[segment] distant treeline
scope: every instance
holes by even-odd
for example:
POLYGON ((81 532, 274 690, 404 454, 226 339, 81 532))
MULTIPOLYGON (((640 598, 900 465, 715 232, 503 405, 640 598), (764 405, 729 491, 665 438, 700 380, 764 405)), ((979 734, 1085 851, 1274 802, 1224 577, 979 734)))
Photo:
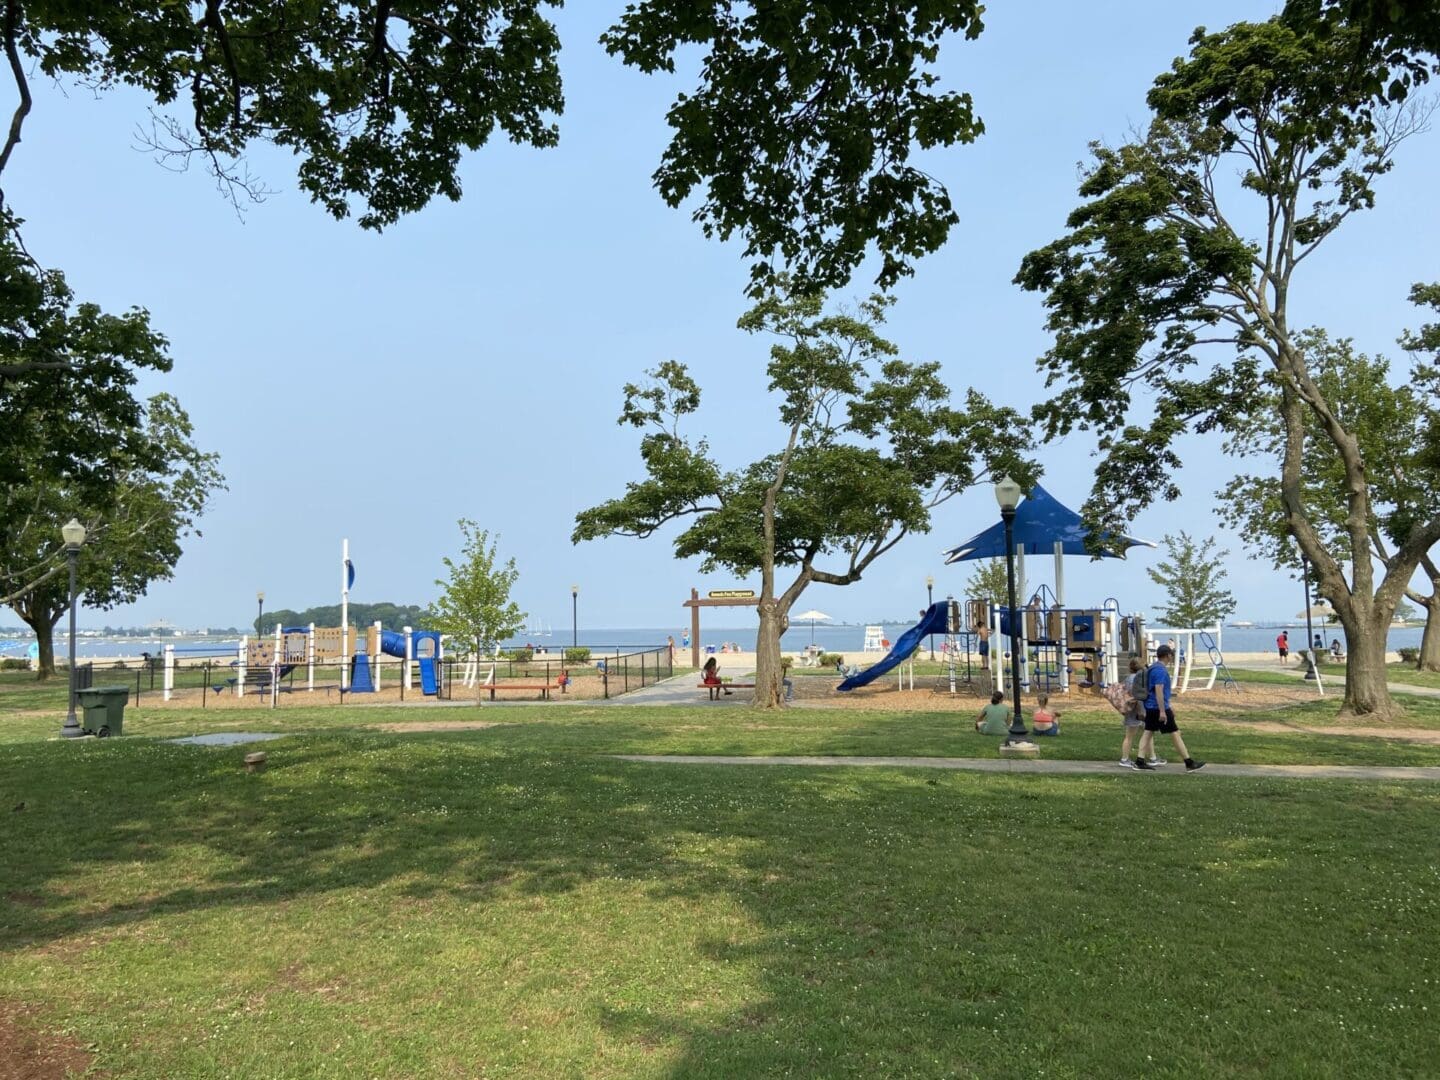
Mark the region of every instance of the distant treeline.
MULTIPOLYGON (((378 603, 353 603, 348 606, 348 617, 352 625, 365 626, 380 621, 387 630, 398 630, 406 626, 418 628, 424 627, 425 607, 382 602, 378 603)), ((335 627, 340 625, 341 613, 340 604, 331 604, 298 611, 283 609, 263 612, 263 627, 258 628, 261 634, 273 633, 276 623, 289 627, 307 626, 312 623, 321 627, 335 627)))

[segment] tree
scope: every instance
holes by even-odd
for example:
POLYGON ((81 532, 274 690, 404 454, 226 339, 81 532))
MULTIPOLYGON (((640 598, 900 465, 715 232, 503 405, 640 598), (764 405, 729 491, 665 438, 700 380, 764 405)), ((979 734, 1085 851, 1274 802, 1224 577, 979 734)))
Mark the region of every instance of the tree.
POLYGON ((1274 411, 1285 431, 1279 492, 1286 526, 1310 561, 1350 640, 1344 711, 1385 718, 1395 714, 1384 676, 1385 637, 1393 610, 1421 557, 1440 537, 1440 517, 1416 523, 1378 584, 1370 559, 1371 492, 1359 442, 1318 386, 1289 324, 1289 305, 1306 259, 1355 214, 1373 204, 1376 180, 1392 167, 1397 146, 1427 120, 1414 106, 1380 108, 1346 79, 1355 44, 1343 28, 1321 36, 1276 21, 1240 24, 1214 35, 1197 30, 1190 54, 1157 79, 1148 97, 1153 119, 1141 135, 1116 149, 1095 145, 1065 237, 1025 257, 1016 280, 1025 289, 1045 292, 1054 344, 1040 362, 1060 391, 1036 410, 1048 438, 1082 427, 1098 430, 1102 457, 1086 515, 1115 531, 1129 511, 1180 494, 1169 472, 1179 461, 1172 442, 1182 433, 1233 430, 1265 399, 1263 372, 1280 394, 1274 411), (1347 524, 1341 551, 1327 544, 1303 495, 1307 416, 1343 461, 1347 524), (1205 351, 1220 349, 1227 356, 1206 371, 1198 368, 1205 351), (1240 225, 1255 220, 1257 234, 1242 235, 1240 225), (1154 403, 1134 401, 1141 389, 1153 393, 1154 403))
POLYGON ((94 303, 77 303, 61 272, 40 268, 20 244, 15 218, 0 209, 0 552, 12 553, 39 539, 33 562, 0 560, 0 603, 8 604, 61 570, 59 531, 42 537, 18 535, 28 518, 34 478, 64 478, 66 497, 83 502, 94 513, 112 500, 119 472, 164 468, 163 446, 145 435, 142 422, 143 408, 131 393, 140 370, 169 371, 165 339, 151 329, 148 313, 137 309, 120 316, 106 314, 94 303))
POLYGON ((1204 628, 1217 624, 1236 608, 1234 597, 1222 584, 1229 575, 1220 562, 1230 554, 1226 549, 1217 550, 1213 537, 1198 542, 1183 530, 1174 535, 1166 534, 1163 540, 1170 557, 1168 563, 1146 569, 1149 577, 1166 591, 1168 604, 1156 612, 1165 625, 1177 628, 1204 628))
POLYGON ((1003 559, 977 560, 965 585, 966 597, 989 600, 993 605, 1004 606, 1009 605, 1007 565, 1003 559))
MULTIPOLYGON (((362 603, 351 601, 348 605, 348 617, 355 626, 364 626, 379 622, 392 630, 408 626, 415 628, 426 628, 427 608, 416 605, 398 605, 390 602, 362 603)), ((287 626, 340 626, 341 608, 338 604, 318 605, 303 610, 277 609, 265 612, 263 625, 256 619, 252 626, 258 634, 272 633, 276 625, 287 626)))
MULTIPOLYGON (((542 148, 556 145, 563 98, 557 29, 545 14, 561 0, 146 0, 76 5, 72 0, 8 0, 2 21, 6 51, 19 99, 0 156, 0 175, 19 142, 32 107, 27 68, 98 91, 125 83, 148 94, 155 103, 147 144, 163 162, 182 169, 198 159, 232 200, 264 197, 267 188, 244 168, 243 151, 256 141, 286 147, 297 156, 299 187, 338 219, 358 210, 361 227, 380 229, 440 195, 458 200, 461 152, 481 148, 497 130, 513 142, 542 148)), ((976 38, 982 30, 979 0, 812 0, 804 4, 735 5, 728 0, 636 0, 601 39, 609 53, 646 73, 674 73, 677 58, 698 47, 703 59, 698 86, 678 96, 666 116, 674 134, 653 179, 672 207, 701 196, 691 215, 709 235, 743 237, 758 281, 783 262, 816 283, 837 284, 850 276, 872 243, 880 250, 880 282, 888 285, 943 242, 956 218, 943 185, 910 163, 911 150, 970 142, 983 131, 968 94, 938 91, 934 69, 943 39, 956 34, 976 38)))
POLYGON ((639 448, 646 478, 627 485, 625 494, 577 514, 572 541, 619 535, 649 537, 669 523, 693 518, 673 541, 677 558, 700 556, 705 573, 721 568, 761 576, 755 705, 764 709, 783 706, 780 640, 793 606, 812 582, 840 586, 858 581, 869 567, 909 533, 928 531, 932 509, 969 486, 1008 470, 1026 482, 1037 470, 1013 448, 1028 445, 1019 415, 969 391, 964 412, 952 407, 936 363, 907 363, 878 331, 890 301, 875 295, 852 311, 825 312, 822 298, 807 294, 766 297, 739 320, 743 330, 776 336, 767 368, 780 419, 775 450, 738 469, 725 469, 713 458, 707 441, 683 435, 682 425, 701 406, 701 388, 678 361, 666 361, 648 373, 648 382, 627 385, 620 422, 644 431, 639 448), (776 583, 783 569, 795 570, 788 584, 776 583))
POLYGON ((425 615, 428 627, 448 635, 477 657, 491 653, 499 641, 517 634, 523 627, 526 616, 509 597, 518 575, 513 557, 502 565, 498 561, 498 543, 491 541, 488 531, 481 530, 474 521, 461 518, 458 523, 464 540, 460 561, 443 558, 449 580, 436 579, 435 584, 444 590, 425 615))
MULTIPOLYGON (((225 486, 214 454, 201 452, 191 443, 192 423, 173 398, 162 394, 150 398, 144 413, 143 440, 145 451, 137 460, 117 463, 112 495, 99 510, 62 475, 54 475, 37 467, 6 497, 26 508, 23 524, 11 532, 0 559, 13 576, 16 568, 43 566, 52 556, 62 524, 74 516, 87 526, 87 538, 78 560, 77 589, 88 607, 105 609, 137 599, 154 580, 169 580, 182 553, 181 540, 199 532, 196 523, 214 493, 225 486)), ((39 650, 39 679, 54 674, 53 626, 68 609, 68 575, 57 573, 47 576, 10 602, 15 611, 36 634, 39 650)))
MULTIPOLYGON (((1420 364, 1408 384, 1392 385, 1388 360, 1357 353, 1348 339, 1333 341, 1320 329, 1296 334, 1322 395, 1358 442, 1371 492, 1369 532, 1372 558, 1388 568, 1395 548, 1403 545, 1414 526, 1440 512, 1440 452, 1435 401, 1424 393, 1420 364)), ((1286 523, 1279 481, 1272 464, 1283 455, 1285 433, 1278 414, 1279 390, 1267 389, 1268 403, 1234 431, 1225 446, 1228 452, 1257 463, 1260 472, 1237 475, 1218 496, 1222 519, 1246 537, 1247 546, 1279 567, 1299 568, 1301 562, 1286 523)), ((1328 548, 1344 550, 1349 512, 1344 461, 1325 437, 1313 415, 1305 414, 1306 444, 1301 480, 1302 500, 1328 548)), ((1408 584, 1404 594, 1426 608, 1427 616, 1419 663, 1427 670, 1440 669, 1440 569, 1428 551, 1419 560, 1432 585, 1427 596, 1408 584)))

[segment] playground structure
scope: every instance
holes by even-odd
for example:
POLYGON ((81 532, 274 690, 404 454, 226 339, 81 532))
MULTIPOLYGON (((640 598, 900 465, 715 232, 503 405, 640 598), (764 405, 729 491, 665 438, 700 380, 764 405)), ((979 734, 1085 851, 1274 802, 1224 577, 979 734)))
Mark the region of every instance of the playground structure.
MULTIPOLYGON (((341 693, 374 693, 381 688, 380 656, 386 655, 400 659, 402 686, 413 689, 418 674, 423 696, 438 697, 442 682, 443 639, 439 632, 405 627, 401 632, 387 631, 379 622, 367 627, 276 627, 272 637, 242 637, 237 648, 221 653, 206 651, 206 658, 230 658, 233 675, 224 681, 239 698, 249 689, 277 694, 280 681, 302 666, 305 670, 303 690, 314 692, 316 669, 331 666, 338 668, 341 693)), ((169 702, 173 695, 177 659, 187 655, 172 645, 165 645, 162 699, 169 702)))
MULTIPOLYGON (((1072 607, 1065 604, 1063 555, 1122 558, 1127 548, 1155 544, 1126 536, 1102 536, 1098 549, 1080 518, 1036 484, 1013 515, 1015 598, 1026 596, 1025 555, 1054 555, 1055 589, 1040 585, 1026 605, 1015 610, 983 599, 966 599, 962 605, 952 597, 931 606, 916 626, 902 634, 888 655, 872 667, 847 677, 837 689, 847 691, 862 686, 911 657, 925 635, 944 633, 948 675, 942 682, 953 696, 961 685, 984 695, 997 686, 1011 687, 1014 665, 1018 665, 1022 690, 1068 694, 1073 684, 1101 689, 1125 678, 1130 658, 1148 665, 1158 645, 1170 638, 1182 641, 1176 693, 1190 689, 1199 647, 1204 648, 1210 671, 1201 689, 1212 689, 1220 678, 1226 688, 1237 688, 1222 658, 1220 628, 1147 628, 1140 614, 1123 614, 1118 600, 1111 598, 1096 606, 1072 607), (970 649, 982 632, 988 639, 988 669, 983 663, 977 680, 970 649), (958 674, 963 642, 965 676, 958 674)), ((1005 559, 1008 555, 1003 521, 945 553, 947 564, 978 559, 1005 559)), ((866 652, 872 647, 867 633, 866 652)))

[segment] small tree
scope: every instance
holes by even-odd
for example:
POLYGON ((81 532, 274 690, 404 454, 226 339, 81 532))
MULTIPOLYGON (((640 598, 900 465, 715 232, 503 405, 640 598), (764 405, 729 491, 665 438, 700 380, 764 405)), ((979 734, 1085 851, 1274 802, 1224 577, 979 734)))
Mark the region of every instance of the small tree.
POLYGON ((458 522, 464 541, 460 561, 443 558, 449 580, 436 579, 435 584, 445 590, 427 612, 426 620, 430 626, 460 642, 477 658, 491 652, 499 641, 518 633, 523 627, 526 616, 510 598, 510 592, 518 576, 513 557, 500 566, 497 552, 498 544, 491 541, 488 531, 480 529, 476 522, 462 518, 458 522))
POLYGON ((966 597, 987 600, 998 606, 1008 605, 1008 575, 1005 561, 1000 559, 990 559, 976 562, 970 576, 965 583, 966 597))
POLYGON ((1168 564, 1146 569, 1150 579, 1167 591, 1168 605, 1158 610, 1158 617, 1170 626, 1203 628, 1216 624, 1235 609, 1234 597, 1222 584, 1228 573, 1220 563, 1230 552, 1224 549, 1217 550, 1213 537, 1198 542, 1183 530, 1175 535, 1165 535, 1163 540, 1171 556, 1168 564))
POLYGON ((952 407, 937 364, 905 362, 877 330, 890 300, 874 296, 853 312, 824 313, 822 297, 768 297, 741 319, 741 328, 776 335, 768 370, 781 421, 772 452, 735 471, 724 470, 712 457, 707 442, 684 437, 681 424, 700 406, 700 388, 682 364, 668 360, 652 372, 646 385, 627 385, 621 422, 644 430, 640 451, 648 477, 628 485, 626 494, 579 513, 572 538, 575 542, 613 535, 648 536, 672 521, 694 518, 673 542, 677 557, 703 556, 702 570, 720 568, 761 577, 755 703, 760 709, 783 706, 780 642, 793 605, 812 582, 840 586, 858 581, 871 564, 909 533, 929 531, 931 509, 973 484, 1010 472, 1023 486, 1038 471, 1015 449, 1027 445, 1019 415, 969 390, 964 411, 952 407), (788 585, 776 579, 786 567, 794 571, 788 585))

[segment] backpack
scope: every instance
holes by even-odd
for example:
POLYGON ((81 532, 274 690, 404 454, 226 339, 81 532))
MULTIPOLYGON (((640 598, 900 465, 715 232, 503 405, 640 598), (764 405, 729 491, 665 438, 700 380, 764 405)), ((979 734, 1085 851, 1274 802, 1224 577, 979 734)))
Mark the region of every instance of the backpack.
POLYGON ((1148 687, 1147 682, 1148 670, 1143 670, 1134 674, 1129 680, 1131 697, 1137 701, 1143 702, 1148 696, 1148 687))

